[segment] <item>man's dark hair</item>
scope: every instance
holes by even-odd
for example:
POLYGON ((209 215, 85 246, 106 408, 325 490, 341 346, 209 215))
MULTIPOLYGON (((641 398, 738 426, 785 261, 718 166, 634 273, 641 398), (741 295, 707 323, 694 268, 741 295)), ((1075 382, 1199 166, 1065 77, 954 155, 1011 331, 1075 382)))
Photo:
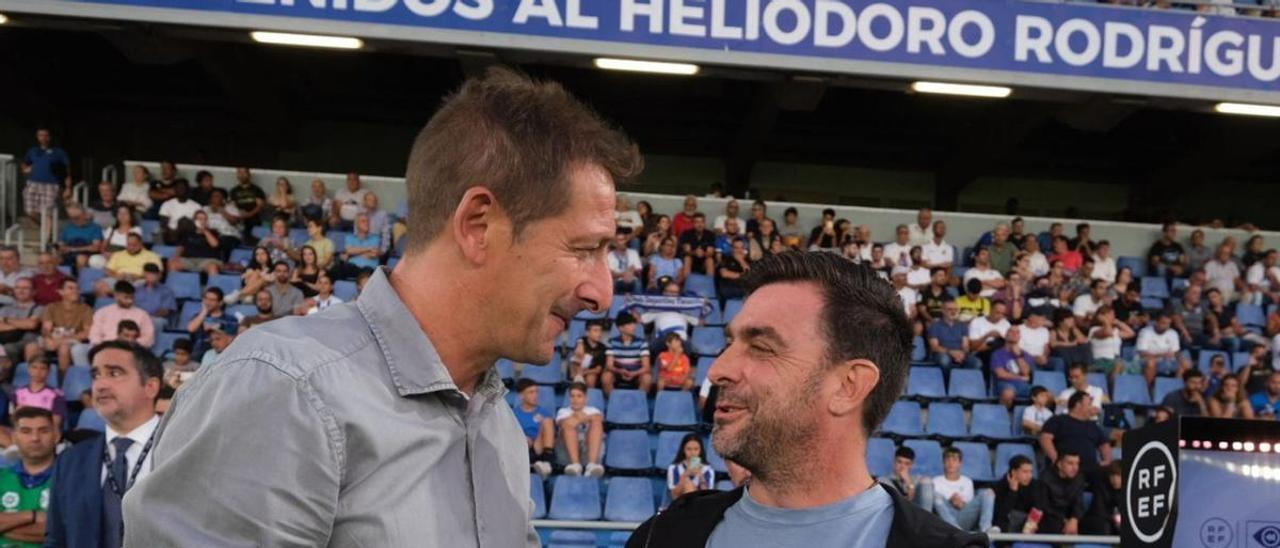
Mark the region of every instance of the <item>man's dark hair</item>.
POLYGON ((914 450, 910 447, 904 445, 897 448, 895 452, 895 458, 905 458, 914 462, 916 455, 914 450))
POLYGON ((1073 456, 1079 458, 1081 457, 1080 453, 1074 449, 1065 448, 1059 451, 1057 462, 1061 462, 1067 458, 1073 456))
POLYGON ((214 187, 211 192, 211 196, 217 195, 222 197, 224 200, 227 199, 227 191, 221 188, 214 187))
POLYGON ((127 330, 131 330, 140 333, 140 326, 136 322, 132 320, 127 319, 120 321, 117 325, 117 334, 122 333, 127 330))
POLYGON ((980 294, 982 290, 983 286, 981 280, 976 278, 972 278, 965 283, 965 289, 966 293, 973 294, 980 294))
POLYGON ((962 461, 963 461, 963 452, 959 449, 955 447, 947 447, 943 452, 943 458, 945 459, 949 457, 954 456, 962 461))
POLYGON ((1067 370, 1068 376, 1071 371, 1078 369, 1083 373, 1087 373, 1087 369, 1085 364, 1080 362, 1074 362, 1067 366, 1067 370))
POLYGON ((937 274, 938 272, 947 273, 949 269, 942 267, 934 267, 930 269, 930 275, 931 277, 937 274))
POLYGON ((60 289, 64 289, 69 284, 73 283, 78 284, 77 278, 71 278, 69 277, 62 282, 59 286, 60 289))
POLYGON ((1095 289, 1099 287, 1105 287, 1108 283, 1104 280, 1100 279, 1096 279, 1091 282, 1090 287, 1091 289, 1095 289))
POLYGON ((616 183, 624 182, 641 172, 644 164, 635 143, 556 83, 536 80, 507 68, 491 68, 484 76, 467 80, 459 90, 449 96, 414 141, 406 171, 409 211, 414 220, 409 229, 409 250, 421 250, 440 233, 467 189, 480 183, 491 190, 511 220, 516 237, 528 223, 562 213, 571 204, 570 173, 580 165, 598 165, 616 183))
POLYGON ((1026 455, 1014 455, 1008 462, 1009 467, 1007 472, 1011 474, 1022 466, 1034 464, 1026 455))
POLYGON ((213 176, 212 173, 206 170, 201 170, 196 173, 195 180, 198 184, 202 182, 207 178, 212 180, 213 176))
POLYGON ((272 264, 272 271, 280 267, 280 266, 284 266, 288 269, 291 269, 289 263, 283 260, 279 260, 272 264))
POLYGON ((135 294, 135 288, 133 284, 124 280, 119 280, 114 284, 113 293, 121 293, 131 295, 135 294))
POLYGON ((1186 383, 1193 379, 1197 378, 1201 378, 1205 375, 1197 368, 1192 367, 1186 370, 1182 375, 1182 379, 1184 383, 1186 383))
POLYGON ((891 285, 881 280, 871 268, 861 264, 856 264, 836 254, 817 252, 784 252, 764 259, 754 264, 745 277, 743 285, 748 295, 767 285, 788 282, 812 282, 820 287, 824 303, 820 321, 827 348, 826 357, 833 364, 855 359, 866 359, 876 364, 880 372, 879 383, 868 393, 863 418, 864 435, 870 435, 879 426, 904 387, 912 348, 912 329, 897 295, 891 285))
POLYGON ((798 212, 797 208, 793 207, 788 207, 784 212, 784 217, 788 215, 797 215, 798 217, 798 212))
POLYGON ((701 219, 705 220, 706 219, 706 215, 700 211, 696 212, 692 215, 693 220, 694 219, 701 219))
POLYGON ((581 382, 574 382, 568 387, 568 391, 573 391, 577 390, 587 394, 588 388, 586 384, 581 382))
POLYGON ((822 210, 822 215, 825 216, 829 216, 834 218, 836 214, 835 210, 831 208, 826 208, 822 210))
POLYGON ((205 289, 205 294, 211 293, 217 296, 220 304, 225 295, 221 288, 214 286, 210 286, 205 289))
POLYGON ((40 418, 46 419, 52 424, 54 421, 54 414, 48 409, 32 406, 24 406, 15 410, 12 419, 13 425, 16 427, 19 421, 23 419, 40 418))
POLYGON ((1176 227, 1176 223, 1172 222, 1166 222, 1162 224, 1161 228, 1162 232, 1172 227, 1176 227))
POLYGON ((1090 396, 1087 392, 1081 391, 1076 391, 1068 400, 1068 411, 1075 409, 1079 403, 1090 396))
POLYGON ((1031 388, 1030 393, 1030 397, 1034 399, 1037 396, 1041 393, 1048 392, 1048 389, 1043 386, 1037 385, 1031 388))
POLYGON ((153 378, 162 381, 164 370, 161 361, 149 350, 135 343, 117 339, 118 340, 105 341, 96 345, 91 349, 89 357, 91 363, 98 353, 110 349, 122 350, 131 354, 142 384, 153 378))
POLYGON ((1090 228, 1090 224, 1088 223, 1080 223, 1076 225, 1076 229, 1077 233, 1081 232, 1082 230, 1090 228))
POLYGON ((516 382, 514 387, 514 391, 518 394, 523 392, 530 387, 538 385, 533 379, 525 378, 521 378, 516 382))
POLYGON ((187 338, 182 338, 174 341, 173 346, 173 350, 183 350, 189 353, 193 352, 193 344, 191 340, 187 338))
POLYGON ((1105 246, 1110 247, 1111 243, 1110 244, 1109 240, 1104 239, 1097 242, 1095 247, 1098 248, 1105 246))

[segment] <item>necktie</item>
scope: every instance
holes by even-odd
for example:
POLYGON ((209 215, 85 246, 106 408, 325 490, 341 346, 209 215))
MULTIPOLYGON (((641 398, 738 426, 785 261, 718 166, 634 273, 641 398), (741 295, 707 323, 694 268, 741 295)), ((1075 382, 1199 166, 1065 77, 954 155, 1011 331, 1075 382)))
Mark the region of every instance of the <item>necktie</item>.
POLYGON ((122 496, 129 483, 129 472, 126 452, 134 442, 130 438, 118 437, 111 442, 115 450, 115 456, 110 465, 110 476, 115 478, 115 484, 120 491, 116 492, 110 481, 103 484, 103 505, 104 515, 102 529, 103 538, 102 543, 103 548, 120 548, 123 537, 122 496))

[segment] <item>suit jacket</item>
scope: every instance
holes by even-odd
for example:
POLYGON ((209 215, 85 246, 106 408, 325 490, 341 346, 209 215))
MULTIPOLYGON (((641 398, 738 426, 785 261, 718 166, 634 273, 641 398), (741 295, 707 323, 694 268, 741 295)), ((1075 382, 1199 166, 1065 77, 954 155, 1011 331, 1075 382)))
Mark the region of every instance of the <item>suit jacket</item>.
POLYGON ((55 463, 50 501, 47 518, 46 548, 96 548, 100 545, 102 521, 102 456, 105 446, 105 436, 99 435, 76 444, 59 456, 55 463))

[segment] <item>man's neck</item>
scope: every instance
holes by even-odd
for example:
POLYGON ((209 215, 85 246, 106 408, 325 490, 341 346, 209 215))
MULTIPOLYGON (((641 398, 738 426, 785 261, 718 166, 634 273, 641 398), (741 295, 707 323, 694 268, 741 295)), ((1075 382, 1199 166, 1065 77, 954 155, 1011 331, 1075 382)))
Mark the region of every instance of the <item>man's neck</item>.
POLYGON ((28 390, 33 393, 42 391, 46 387, 46 383, 42 382, 38 383, 34 381, 30 381, 28 386, 28 390))
POLYGON ((23 468, 28 475, 34 476, 44 472, 50 468, 54 462, 54 456, 51 452, 49 456, 42 459, 31 459, 23 458, 22 461, 23 468))
POLYGON ((1087 408, 1086 410, 1081 412, 1074 412, 1068 414, 1075 419, 1081 421, 1089 421, 1090 419, 1087 408))
POLYGON ((949 481, 956 481, 960 480, 962 476, 958 471, 954 473, 944 473, 945 479, 949 481))
POLYGON ((865 458, 866 442, 860 437, 852 443, 844 443, 848 432, 841 432, 836 435, 843 443, 826 443, 825 435, 818 431, 810 447, 829 447, 818 452, 826 457, 819 459, 797 458, 781 464, 787 468, 753 478, 750 489, 752 499, 765 506, 788 509, 804 509, 832 504, 857 495, 875 487, 874 481, 866 466, 865 458))
POLYGON ((108 424, 112 430, 122 435, 126 435, 131 433, 140 427, 154 417, 154 413, 140 413, 135 416, 117 420, 107 420, 108 424))

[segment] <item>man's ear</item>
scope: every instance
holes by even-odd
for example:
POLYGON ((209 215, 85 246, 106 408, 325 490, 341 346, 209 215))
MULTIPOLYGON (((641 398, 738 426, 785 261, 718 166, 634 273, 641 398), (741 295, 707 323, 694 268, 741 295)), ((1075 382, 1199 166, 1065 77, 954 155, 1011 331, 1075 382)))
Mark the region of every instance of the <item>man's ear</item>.
POLYGON ((481 186, 473 186, 466 191, 455 210, 450 222, 450 227, 454 241, 463 257, 473 265, 481 265, 489 258, 489 254, 500 233, 510 232, 506 216, 499 205, 494 194, 488 188, 481 186))
POLYGON ((829 404, 829 411, 836 416, 846 416, 864 408, 865 401, 873 389, 878 385, 880 374, 879 367, 869 360, 863 359, 849 360, 840 366, 839 380, 840 384, 829 404))

